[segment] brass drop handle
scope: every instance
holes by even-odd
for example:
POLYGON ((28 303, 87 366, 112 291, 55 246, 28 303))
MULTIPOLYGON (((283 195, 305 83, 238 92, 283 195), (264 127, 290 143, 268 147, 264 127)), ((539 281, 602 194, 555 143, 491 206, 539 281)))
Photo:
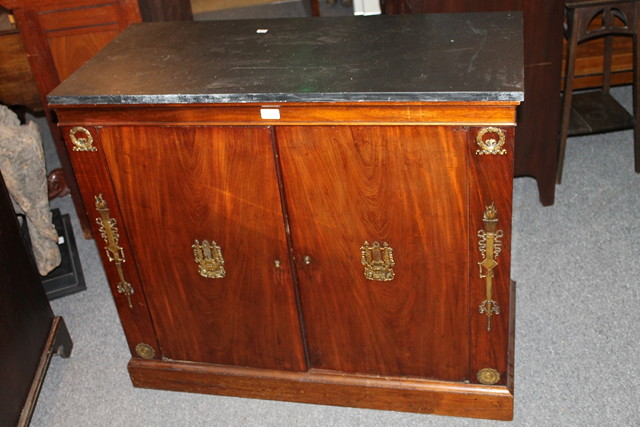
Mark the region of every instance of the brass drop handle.
POLYGON ((309 255, 305 255, 303 259, 304 264, 306 265, 310 265, 311 263, 311 257, 309 255))

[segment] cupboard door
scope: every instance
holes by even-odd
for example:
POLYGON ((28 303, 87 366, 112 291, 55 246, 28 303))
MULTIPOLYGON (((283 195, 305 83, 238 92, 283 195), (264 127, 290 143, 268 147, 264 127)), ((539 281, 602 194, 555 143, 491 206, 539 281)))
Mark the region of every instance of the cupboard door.
POLYGON ((465 131, 443 126, 394 127, 374 126, 309 127, 278 127, 277 136, 288 208, 311 364, 312 368, 378 375, 411 376, 458 381, 466 380, 469 356, 468 245, 468 199, 465 131), (386 245, 391 248, 394 265, 381 274, 373 273, 368 279, 363 261, 383 267, 391 259, 383 253, 386 245))
POLYGON ((276 369, 305 370, 306 366, 297 310, 272 145, 271 130, 267 128, 197 127, 123 127, 106 127, 101 130, 101 140, 126 229, 130 237, 135 261, 140 272, 162 354, 165 359, 276 369), (208 270, 204 261, 201 275, 194 245, 204 246, 204 240, 211 246, 200 253, 211 260, 208 270))

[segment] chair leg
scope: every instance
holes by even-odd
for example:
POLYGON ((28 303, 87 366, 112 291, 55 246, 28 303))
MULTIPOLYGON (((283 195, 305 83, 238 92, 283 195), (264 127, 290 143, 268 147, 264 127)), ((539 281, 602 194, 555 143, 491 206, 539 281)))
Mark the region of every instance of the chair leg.
POLYGON ((563 167, 571 115, 572 97, 577 45, 578 31, 581 25, 579 15, 570 10, 567 15, 568 25, 567 59, 566 64, 562 111, 559 149, 556 178, 556 183, 560 184, 562 179, 563 167))

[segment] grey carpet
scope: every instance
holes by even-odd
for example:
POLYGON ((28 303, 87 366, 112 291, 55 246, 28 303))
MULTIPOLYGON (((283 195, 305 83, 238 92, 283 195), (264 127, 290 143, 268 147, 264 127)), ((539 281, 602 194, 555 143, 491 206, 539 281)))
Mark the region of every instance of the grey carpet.
MULTIPOLYGON (((633 172, 632 131, 571 138, 568 143, 563 184, 557 187, 556 204, 550 208, 539 205, 535 182, 528 178, 515 179, 512 278, 517 281, 517 306, 514 426, 639 426, 640 418, 637 407, 640 400, 640 176, 633 172)), ((129 355, 94 242, 83 239, 69 197, 52 201, 52 206, 71 213, 88 290, 52 302, 53 312, 64 317, 75 345, 72 358, 53 358, 32 422, 33 426, 412 426, 474 426, 507 425, 501 422, 464 419, 428 415, 334 407, 139 389, 132 388, 126 369, 129 355)), ((615 94, 630 108, 630 87, 615 89, 615 94)), ((50 167, 55 166, 56 156, 49 154, 50 167)))

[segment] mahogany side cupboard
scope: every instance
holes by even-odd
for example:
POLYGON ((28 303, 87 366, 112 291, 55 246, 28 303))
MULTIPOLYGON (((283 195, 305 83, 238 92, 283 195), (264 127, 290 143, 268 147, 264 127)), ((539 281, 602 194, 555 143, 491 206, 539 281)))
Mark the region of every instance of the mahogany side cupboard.
POLYGON ((134 24, 50 94, 49 103, 55 110, 94 230, 132 355, 128 370, 135 386, 271 399, 508 420, 513 412, 514 286, 509 278, 515 112, 523 96, 522 17, 520 13, 489 13, 134 24))

